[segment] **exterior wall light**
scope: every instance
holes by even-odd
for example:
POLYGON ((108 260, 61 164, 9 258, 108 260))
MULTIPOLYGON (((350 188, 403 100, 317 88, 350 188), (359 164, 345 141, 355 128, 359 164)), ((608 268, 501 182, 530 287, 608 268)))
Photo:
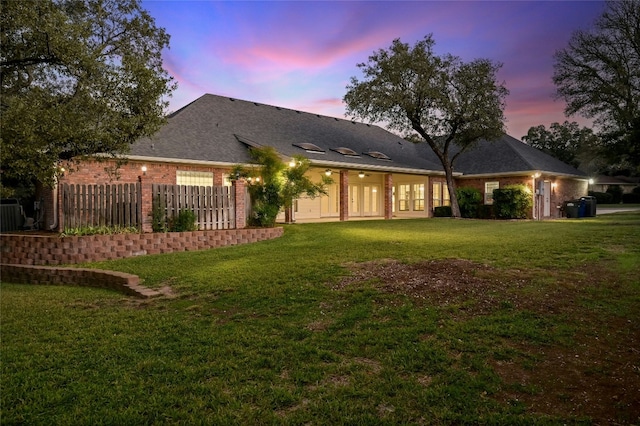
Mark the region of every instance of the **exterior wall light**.
POLYGON ((147 166, 145 165, 144 164, 141 168, 141 170, 144 176, 145 175, 146 175, 147 170, 147 166))
POLYGON ((358 173, 358 177, 360 178, 364 178, 365 177, 365 173, 361 171, 358 173))
POLYGON ((293 168, 294 166, 295 168, 296 164, 295 160, 292 159, 289 163, 289 167, 293 168))
POLYGON ((324 172, 326 176, 331 176, 332 174, 332 170, 330 169, 326 169, 325 172, 324 172))

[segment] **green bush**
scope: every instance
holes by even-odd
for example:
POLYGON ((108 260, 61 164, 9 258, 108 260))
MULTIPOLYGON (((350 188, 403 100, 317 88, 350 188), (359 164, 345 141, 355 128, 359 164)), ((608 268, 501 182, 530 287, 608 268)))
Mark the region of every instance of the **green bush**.
POLYGON ((622 198, 623 192, 622 188, 618 185, 610 185, 607 190, 606 192, 612 196, 612 203, 614 204, 618 204, 622 202, 622 198))
POLYGON ((493 205, 486 205, 482 204, 478 206, 478 218, 481 219, 495 219, 494 208, 493 210, 493 205))
POLYGON ((138 233, 139 229, 134 226, 121 226, 117 225, 111 226, 101 225, 103 226, 86 226, 71 228, 65 228, 63 232, 59 235, 60 237, 73 236, 105 235, 125 234, 138 233))
POLYGON ((635 192, 631 193, 626 193, 622 195, 622 200, 624 204, 631 204, 640 203, 640 192, 635 192))
POLYGON ((190 210, 181 210, 178 215, 173 217, 170 221, 169 227, 169 231, 174 232, 194 231, 197 230, 196 221, 196 216, 194 212, 190 210))
POLYGON ((456 190, 457 197, 462 218, 478 218, 478 209, 481 204, 483 199, 481 191, 475 188, 469 187, 461 187, 456 190))
POLYGON ((452 215, 452 211, 450 206, 442 206, 438 207, 434 207, 434 217, 451 217, 452 215))
POLYGON ((533 205, 532 196, 530 190, 524 185, 510 185, 503 188, 494 190, 493 196, 494 200, 494 212, 497 219, 523 219, 527 218, 533 205))
POLYGON ((161 205, 160 196, 154 197, 152 207, 152 232, 167 232, 168 230, 166 218, 165 208, 161 205))
POLYGON ((611 204, 613 201, 613 196, 609 193, 601 192, 589 191, 587 195, 595 197, 596 199, 597 204, 611 204))

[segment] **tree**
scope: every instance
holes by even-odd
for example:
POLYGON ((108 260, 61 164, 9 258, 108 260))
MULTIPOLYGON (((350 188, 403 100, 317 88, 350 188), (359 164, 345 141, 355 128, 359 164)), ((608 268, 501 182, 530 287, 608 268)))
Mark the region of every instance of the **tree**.
POLYGON ((310 167, 310 161, 303 156, 294 156, 289 165, 285 164, 275 149, 271 147, 264 147, 260 148, 251 148, 250 153, 255 166, 236 165, 231 174, 235 179, 243 178, 247 180, 252 206, 252 215, 250 219, 250 225, 268 227, 273 226, 280 211, 284 208, 290 210, 295 199, 303 195, 313 198, 322 195, 326 195, 325 185, 332 183, 331 178, 322 175, 321 182, 317 183, 312 182, 306 174, 310 167))
POLYGON ((2 182, 37 180, 49 184, 55 180, 58 162, 81 156, 102 153, 114 155, 127 151, 131 143, 143 136, 150 136, 162 125, 167 102, 165 98, 176 86, 162 66, 161 51, 169 44, 169 36, 164 29, 156 27, 153 19, 141 6, 139 0, 56 0, 26 1, 2 0, 2 13, 0 19, 0 80, 3 95, 0 102, 2 182))
POLYGON ((557 87, 557 97, 565 100, 567 104, 565 113, 570 116, 578 113, 588 118, 593 118, 603 142, 602 154, 607 156, 614 162, 627 161, 640 173, 640 3, 636 0, 607 1, 605 11, 595 22, 594 28, 589 31, 582 30, 574 32, 566 47, 555 54, 555 60, 553 81, 557 87))
POLYGON ((554 121, 548 130, 544 125, 535 126, 529 129, 527 135, 523 136, 522 140, 531 146, 540 150, 562 161, 586 172, 593 172, 591 165, 597 157, 594 153, 600 146, 600 140, 593 132, 590 128, 584 127, 580 128, 579 123, 565 121, 562 125, 554 121))
POLYGON ((434 39, 430 34, 411 47, 396 38, 388 50, 381 49, 371 55, 368 62, 358 64, 364 75, 363 82, 352 76, 344 101, 347 106, 347 114, 357 118, 387 123, 388 128, 405 133, 416 132, 432 149, 444 167, 454 217, 461 217, 453 177, 455 159, 463 152, 471 148, 481 139, 493 140, 504 134, 504 99, 508 93, 504 85, 496 82, 496 74, 501 65, 486 59, 478 59, 465 63, 460 58, 450 55, 438 56, 433 53, 434 39))

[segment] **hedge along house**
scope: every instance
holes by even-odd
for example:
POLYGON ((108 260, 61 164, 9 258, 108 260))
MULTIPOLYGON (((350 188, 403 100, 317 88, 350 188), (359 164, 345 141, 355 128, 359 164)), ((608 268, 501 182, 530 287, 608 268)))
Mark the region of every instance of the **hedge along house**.
MULTIPOLYGON (((328 195, 313 199, 299 198, 294 205, 293 219, 300 222, 327 221, 374 218, 383 219, 432 216, 433 208, 450 203, 443 168, 427 144, 414 144, 377 126, 231 98, 206 94, 169 116, 167 124, 153 137, 140 140, 133 144, 126 163, 116 168, 114 162, 81 162, 62 179, 67 183, 97 184, 112 181, 203 186, 231 186, 230 171, 234 165, 250 163, 249 147, 272 146, 285 158, 301 154, 311 161, 310 178, 319 181, 322 174, 330 175, 334 182, 327 189, 328 195)), ((537 181, 551 184, 549 201, 541 196, 537 208, 544 204, 542 217, 558 216, 557 209, 549 207, 555 202, 585 194, 587 182, 578 171, 506 135, 499 142, 483 142, 475 149, 461 155, 457 161, 455 175, 459 186, 475 186, 483 192, 486 201, 490 203, 493 189, 512 183, 524 183, 534 188, 532 175, 541 174, 537 181)))

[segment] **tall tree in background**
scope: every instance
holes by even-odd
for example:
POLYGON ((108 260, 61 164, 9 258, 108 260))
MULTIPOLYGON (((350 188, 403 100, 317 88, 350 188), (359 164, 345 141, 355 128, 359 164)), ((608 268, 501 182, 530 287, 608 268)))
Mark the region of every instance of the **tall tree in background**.
POLYGON ((29 1, 2 0, 0 23, 0 74, 2 97, 0 101, 2 181, 39 181, 52 184, 56 174, 56 162, 74 157, 99 153, 115 154, 127 151, 130 144, 142 136, 152 135, 163 124, 167 97, 175 87, 170 76, 162 67, 161 51, 169 44, 169 35, 161 28, 156 27, 154 20, 141 6, 139 0, 51 0, 29 1))
POLYGON ((602 154, 607 156, 613 161, 627 160, 634 169, 640 173, 640 2, 636 0, 607 1, 605 12, 596 20, 594 27, 591 31, 578 31, 574 32, 566 48, 557 52, 555 56, 555 67, 553 79, 557 87, 557 95, 568 103, 564 112, 568 115, 580 114, 589 118, 594 118, 603 142, 602 154))
POLYGON ((594 163, 598 156, 597 152, 600 147, 600 140, 593 132, 590 128, 584 127, 581 128, 578 123, 565 121, 564 124, 552 123, 549 129, 542 125, 531 127, 526 135, 522 137, 522 140, 531 146, 541 150, 546 153, 564 162, 589 173, 595 172, 594 163))
POLYGON ((429 35, 411 47, 398 39, 394 40, 388 50, 381 49, 371 55, 368 62, 358 64, 364 75, 362 82, 353 76, 343 99, 347 106, 347 114, 356 118, 386 123, 387 127, 406 134, 416 132, 432 149, 440 160, 445 170, 453 216, 460 217, 460 213, 453 176, 455 159, 464 151, 469 149, 481 139, 492 140, 501 137, 504 132, 504 99, 508 93, 503 84, 497 82, 497 72, 501 66, 486 59, 479 59, 466 63, 458 57, 450 55, 438 56, 433 53, 434 39, 429 35))

